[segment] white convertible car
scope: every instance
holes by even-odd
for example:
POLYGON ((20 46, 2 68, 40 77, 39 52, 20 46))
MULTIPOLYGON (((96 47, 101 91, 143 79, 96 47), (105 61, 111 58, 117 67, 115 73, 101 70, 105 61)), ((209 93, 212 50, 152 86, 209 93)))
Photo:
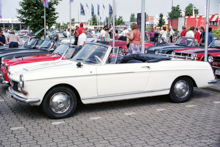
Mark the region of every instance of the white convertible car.
POLYGON ((100 44, 90 43, 85 45, 77 55, 71 60, 67 60, 53 61, 45 63, 38 63, 32 66, 23 68, 24 69, 9 74, 11 86, 8 88, 7 93, 8 97, 33 105, 37 106, 41 105, 45 113, 51 118, 63 118, 71 116, 74 112, 79 101, 85 104, 124 100, 138 98, 143 98, 151 96, 166 95, 168 94, 173 102, 185 102, 189 100, 193 91, 193 87, 206 87, 216 82, 211 66, 206 62, 201 62, 172 60, 171 58, 157 55, 147 54, 136 54, 124 56, 118 55, 117 49, 113 49, 109 46, 100 44))

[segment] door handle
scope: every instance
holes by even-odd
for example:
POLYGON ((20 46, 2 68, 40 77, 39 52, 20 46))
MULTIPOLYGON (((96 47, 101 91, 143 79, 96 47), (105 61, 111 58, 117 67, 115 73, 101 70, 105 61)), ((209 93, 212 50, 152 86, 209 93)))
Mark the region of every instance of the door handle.
POLYGON ((150 69, 150 66, 144 66, 140 68, 145 68, 150 69))

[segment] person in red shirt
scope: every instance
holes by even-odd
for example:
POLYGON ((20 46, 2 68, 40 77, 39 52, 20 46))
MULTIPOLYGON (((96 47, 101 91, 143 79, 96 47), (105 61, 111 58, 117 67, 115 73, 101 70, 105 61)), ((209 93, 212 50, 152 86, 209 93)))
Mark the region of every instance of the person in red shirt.
POLYGON ((181 37, 184 37, 186 35, 187 31, 185 26, 182 27, 183 31, 181 33, 181 37))
POLYGON ((83 33, 84 28, 83 27, 83 23, 80 23, 80 27, 77 32, 79 36, 80 35, 83 33))
POLYGON ((194 38, 198 40, 198 44, 200 44, 200 33, 198 32, 198 28, 195 29, 195 34, 194 38))

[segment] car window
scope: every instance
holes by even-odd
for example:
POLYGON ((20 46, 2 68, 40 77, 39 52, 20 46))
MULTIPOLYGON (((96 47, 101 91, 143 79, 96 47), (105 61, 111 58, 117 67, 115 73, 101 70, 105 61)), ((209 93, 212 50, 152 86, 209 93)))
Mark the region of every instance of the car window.
POLYGON ((214 40, 209 46, 209 47, 214 48, 220 48, 220 40, 218 39, 214 40))
POLYGON ((68 50, 65 55, 65 56, 67 59, 71 59, 75 51, 75 48, 72 48, 68 49, 68 50))
POLYGON ((87 35, 87 38, 93 38, 93 37, 89 32, 87 35))

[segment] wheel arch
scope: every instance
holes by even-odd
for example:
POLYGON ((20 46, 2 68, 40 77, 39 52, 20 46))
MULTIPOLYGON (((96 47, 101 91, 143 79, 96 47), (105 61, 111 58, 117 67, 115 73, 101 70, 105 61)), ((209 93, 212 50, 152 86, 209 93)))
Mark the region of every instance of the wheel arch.
MULTIPOLYGON (((177 77, 173 82, 172 84, 174 83, 174 81, 175 81, 180 78, 188 78, 193 82, 193 86, 196 87, 197 87, 197 85, 195 81, 192 77, 187 75, 185 75, 177 77)), ((172 85, 171 85, 171 86, 172 86, 172 85)))
POLYGON ((46 95, 47 95, 50 90, 56 87, 59 87, 64 86, 62 87, 67 87, 74 91, 77 97, 78 102, 81 102, 82 104, 81 98, 79 93, 76 89, 76 88, 69 84, 63 83, 62 84, 58 84, 53 86, 49 89, 47 91, 44 96, 43 101, 46 95))

